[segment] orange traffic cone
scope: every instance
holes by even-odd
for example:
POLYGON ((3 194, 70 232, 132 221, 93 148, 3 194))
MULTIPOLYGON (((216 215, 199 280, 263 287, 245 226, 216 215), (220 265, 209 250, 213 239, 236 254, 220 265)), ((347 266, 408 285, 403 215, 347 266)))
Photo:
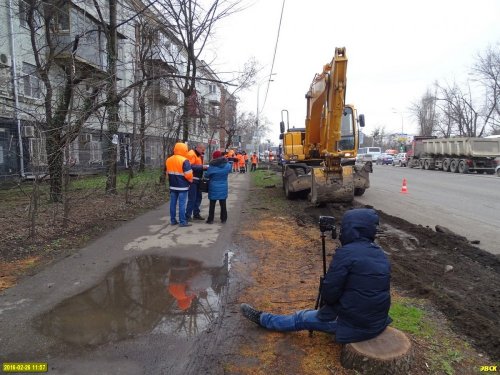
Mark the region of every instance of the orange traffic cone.
POLYGON ((406 178, 403 178, 402 187, 400 193, 404 193, 404 194, 408 193, 407 183, 406 178))

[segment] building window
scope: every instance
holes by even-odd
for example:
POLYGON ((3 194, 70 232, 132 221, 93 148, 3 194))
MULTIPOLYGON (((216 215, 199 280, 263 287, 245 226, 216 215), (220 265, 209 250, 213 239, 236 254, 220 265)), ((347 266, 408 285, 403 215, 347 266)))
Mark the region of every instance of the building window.
POLYGON ((102 163, 102 156, 101 143, 98 141, 90 141, 90 154, 89 163, 102 163))
POLYGON ((19 3, 19 14, 20 26, 24 27, 28 27, 27 22, 27 5, 24 1, 20 0, 19 3))
POLYGON ((214 84, 210 84, 209 87, 209 93, 213 94, 216 93, 216 85, 214 84))
POLYGON ((30 159, 33 166, 43 166, 47 165, 46 143, 44 138, 29 138, 30 155, 30 159))
POLYGON ((57 9, 56 13, 55 11, 54 23, 56 31, 61 32, 69 32, 70 30, 70 21, 69 8, 67 4, 68 3, 61 5, 61 7, 57 9))
POLYGON ((36 71, 36 66, 23 62, 23 81, 24 95, 28 97, 37 98, 41 98, 41 81, 36 71))

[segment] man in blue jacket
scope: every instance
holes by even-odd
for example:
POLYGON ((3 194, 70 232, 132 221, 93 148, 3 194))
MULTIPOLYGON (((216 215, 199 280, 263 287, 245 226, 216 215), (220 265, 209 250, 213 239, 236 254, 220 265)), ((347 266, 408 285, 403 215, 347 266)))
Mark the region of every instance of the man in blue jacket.
POLYGON ((289 315, 277 315, 257 310, 247 304, 241 304, 242 314, 248 319, 265 328, 277 331, 315 330, 335 334, 336 342, 347 343, 367 340, 379 335, 392 321, 388 314, 391 302, 390 297, 390 264, 382 249, 374 243, 376 229, 379 223, 379 217, 374 209, 353 209, 345 213, 343 217, 340 239, 342 246, 337 249, 330 265, 322 286, 321 294, 324 305, 317 310, 302 310, 289 315))

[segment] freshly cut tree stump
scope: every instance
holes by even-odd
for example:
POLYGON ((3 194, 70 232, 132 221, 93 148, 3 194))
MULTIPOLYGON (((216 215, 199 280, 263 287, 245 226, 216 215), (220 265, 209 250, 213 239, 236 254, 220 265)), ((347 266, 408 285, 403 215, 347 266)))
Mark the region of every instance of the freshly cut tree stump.
POLYGON ((362 374, 377 375, 385 375, 389 374, 394 375, 407 374, 411 368, 412 354, 411 342, 403 332, 391 327, 387 327, 380 335, 372 339, 360 342, 347 344, 343 346, 341 356, 341 362, 342 366, 348 369, 354 369, 362 374))

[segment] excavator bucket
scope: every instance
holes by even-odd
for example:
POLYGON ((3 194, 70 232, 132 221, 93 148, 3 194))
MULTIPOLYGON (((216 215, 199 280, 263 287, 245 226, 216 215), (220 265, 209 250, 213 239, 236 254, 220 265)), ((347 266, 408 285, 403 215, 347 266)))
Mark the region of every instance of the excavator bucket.
POLYGON ((342 175, 330 172, 325 172, 324 168, 313 168, 312 171, 311 202, 315 204, 335 202, 351 202, 354 197, 354 187, 353 170, 352 166, 344 166, 342 175))

